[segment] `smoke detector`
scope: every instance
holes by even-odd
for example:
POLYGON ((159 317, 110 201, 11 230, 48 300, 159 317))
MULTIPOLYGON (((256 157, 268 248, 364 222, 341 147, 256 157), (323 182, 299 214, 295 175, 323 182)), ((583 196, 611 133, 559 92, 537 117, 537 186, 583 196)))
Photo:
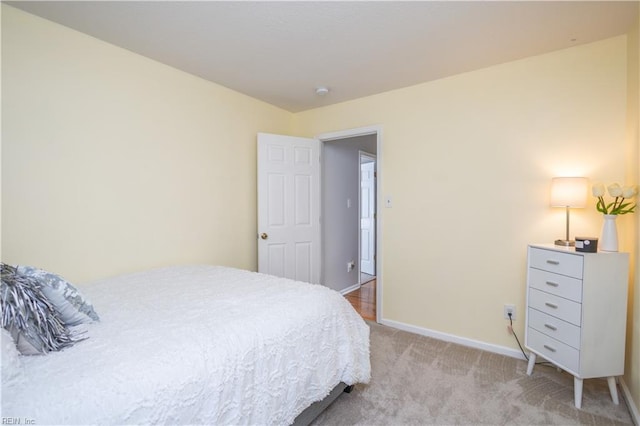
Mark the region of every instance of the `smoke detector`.
POLYGON ((329 88, 328 88, 324 86, 320 86, 316 88, 315 91, 318 96, 324 96, 329 93, 329 88))

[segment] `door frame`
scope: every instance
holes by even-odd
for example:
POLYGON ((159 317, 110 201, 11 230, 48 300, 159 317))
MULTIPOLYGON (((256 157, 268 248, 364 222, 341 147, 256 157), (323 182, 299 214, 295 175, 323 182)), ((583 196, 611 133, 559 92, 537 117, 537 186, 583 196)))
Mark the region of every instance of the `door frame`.
MULTIPOLYGON (((360 216, 362 216, 362 188, 361 183, 362 161, 363 157, 372 160, 375 164, 374 172, 377 168, 377 155, 359 149, 359 185, 360 189, 358 197, 358 204, 360 211, 360 216)), ((359 260, 358 265, 359 281, 362 285, 361 279, 362 271, 362 229, 360 225, 358 228, 358 254, 359 260)), ((374 219, 374 225, 377 226, 377 209, 378 202, 377 193, 377 181, 376 174, 374 174, 374 181, 375 189, 374 200, 376 208, 374 219)), ((374 247, 374 275, 375 277, 377 274, 377 259, 376 255, 377 247, 374 247)), ((376 227, 374 235, 374 246, 377 239, 377 227, 376 227)))
MULTIPOLYGON (((369 126, 324 133, 315 136, 321 143, 320 151, 321 153, 321 163, 323 159, 322 153, 325 142, 340 140, 359 136, 376 135, 376 158, 377 156, 375 171, 377 176, 376 185, 376 200, 382 200, 383 175, 381 166, 382 162, 382 143, 383 139, 382 126, 378 125, 369 126)), ((383 317, 383 252, 382 248, 383 234, 382 229, 383 217, 381 209, 381 202, 376 203, 376 274, 376 322, 379 324, 383 317)), ((324 259, 322 259, 320 264, 324 264, 324 259)))

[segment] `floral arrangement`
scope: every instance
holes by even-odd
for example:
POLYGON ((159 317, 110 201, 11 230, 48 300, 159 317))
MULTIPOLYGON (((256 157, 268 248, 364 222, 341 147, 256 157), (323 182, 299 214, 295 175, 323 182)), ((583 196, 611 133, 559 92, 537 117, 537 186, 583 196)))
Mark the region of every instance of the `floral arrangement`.
POLYGON ((625 202, 625 200, 633 198, 638 192, 638 188, 635 186, 629 186, 621 187, 618 183, 613 183, 607 187, 607 191, 611 197, 614 197, 614 201, 608 204, 604 202, 605 188, 603 184, 595 184, 592 188, 592 195, 598 198, 596 206, 598 211, 606 215, 621 215, 629 213, 633 213, 637 203, 625 202))

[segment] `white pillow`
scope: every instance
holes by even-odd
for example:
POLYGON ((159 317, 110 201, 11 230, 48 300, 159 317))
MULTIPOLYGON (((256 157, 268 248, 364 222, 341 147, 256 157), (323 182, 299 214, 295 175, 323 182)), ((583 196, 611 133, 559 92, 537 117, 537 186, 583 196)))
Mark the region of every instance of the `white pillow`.
POLYGON ((58 313, 62 322, 68 326, 72 326, 100 320, 89 300, 83 297, 77 288, 59 276, 41 269, 29 266, 18 266, 16 271, 20 274, 34 278, 40 286, 40 289, 44 295, 54 307, 58 313))
POLYGON ((0 361, 1 365, 1 373, 2 383, 6 384, 13 380, 17 380, 22 374, 22 362, 17 348, 9 331, 0 327, 1 329, 0 343, 1 349, 1 357, 0 361))

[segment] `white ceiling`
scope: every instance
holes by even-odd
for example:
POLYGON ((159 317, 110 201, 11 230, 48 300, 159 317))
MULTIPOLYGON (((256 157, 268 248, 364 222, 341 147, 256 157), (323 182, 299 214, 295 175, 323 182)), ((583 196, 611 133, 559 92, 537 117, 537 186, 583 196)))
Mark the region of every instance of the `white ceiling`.
POLYGON ((322 2, 308 1, 260 2, 232 1, 22 1, 8 4, 35 14, 293 112, 358 98, 488 66, 602 39, 626 33, 638 16, 638 1, 533 1, 386 1, 322 2), (330 91, 324 98, 315 95, 315 88, 321 85, 329 87, 330 91))

